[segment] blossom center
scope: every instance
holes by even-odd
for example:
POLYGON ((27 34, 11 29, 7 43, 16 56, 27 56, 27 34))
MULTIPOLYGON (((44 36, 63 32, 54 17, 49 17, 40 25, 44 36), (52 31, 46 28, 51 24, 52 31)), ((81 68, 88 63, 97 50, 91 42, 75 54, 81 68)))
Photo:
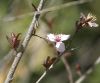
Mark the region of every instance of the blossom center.
POLYGON ((57 36, 56 36, 55 40, 56 42, 60 42, 61 41, 61 37, 57 36))

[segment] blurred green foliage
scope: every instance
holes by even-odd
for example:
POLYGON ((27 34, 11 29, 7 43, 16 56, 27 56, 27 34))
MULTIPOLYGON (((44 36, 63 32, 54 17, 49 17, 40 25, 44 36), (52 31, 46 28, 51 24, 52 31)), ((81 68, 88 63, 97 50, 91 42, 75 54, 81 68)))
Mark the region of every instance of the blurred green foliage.
MULTIPOLYGON (((75 22, 79 19, 81 11, 82 13, 88 14, 89 12, 94 14, 97 18, 97 23, 100 24, 100 16, 99 18, 100 12, 99 8, 100 0, 94 0, 91 2, 82 4, 68 7, 58 10, 50 12, 48 12, 45 14, 41 14, 41 18, 39 21, 39 27, 37 30, 37 34, 41 36, 46 37, 46 34, 50 32, 55 33, 63 33, 72 35, 72 38, 70 42, 70 47, 72 47, 76 49, 74 55, 68 58, 69 63, 71 66, 73 73, 74 79, 75 81, 78 77, 76 74, 75 65, 83 55, 84 56, 86 57, 81 59, 83 59, 83 61, 88 60, 87 63, 82 62, 82 64, 89 64, 89 62, 93 62, 96 61, 92 58, 98 57, 100 53, 98 50, 100 49, 100 39, 100 31, 99 27, 95 28, 84 28, 74 35, 76 29, 75 22), (47 23, 51 23, 51 27, 47 25, 49 24, 47 23), (90 55, 89 56, 89 57, 86 56, 90 55), (92 47, 92 51, 91 49, 92 47)), ((21 35, 21 39, 23 40, 30 24, 33 15, 28 15, 20 18, 12 19, 10 18, 15 17, 27 14, 34 11, 34 8, 30 5, 33 3, 34 3, 36 7, 37 7, 40 0, 0 0, 0 61, 5 57, 10 50, 11 49, 8 42, 6 38, 6 35, 10 35, 11 32, 19 33, 23 33, 21 35)), ((43 40, 36 37, 35 37, 31 39, 31 40, 18 67, 16 74, 15 72, 15 77, 13 83, 28 83, 35 82, 41 75, 45 69, 43 67, 43 62, 46 58, 48 56, 55 56, 55 51, 52 46, 50 46, 43 40)), ((68 75, 62 62, 60 61, 50 73, 48 73, 46 77, 40 82, 42 83, 64 83, 68 82, 67 74, 68 75)), ((97 65, 94 70, 87 78, 83 83, 100 83, 100 78, 99 80, 100 74, 99 69, 100 71, 100 65, 97 65)), ((4 67, 0 67, 0 83, 4 83, 3 82, 11 64, 10 60, 8 59, 7 61, 3 63, 4 67)), ((76 1, 74 0, 47 0, 45 4, 44 9, 50 7, 67 3, 71 1, 76 1)), ((66 43, 66 48, 68 42, 64 42, 66 43)))

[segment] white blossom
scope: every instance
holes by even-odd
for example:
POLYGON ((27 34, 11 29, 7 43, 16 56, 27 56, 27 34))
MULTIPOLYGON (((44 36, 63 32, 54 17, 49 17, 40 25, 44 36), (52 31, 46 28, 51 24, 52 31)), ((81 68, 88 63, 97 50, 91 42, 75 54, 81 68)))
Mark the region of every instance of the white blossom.
POLYGON ((85 26, 94 27, 98 27, 99 26, 96 22, 97 19, 96 16, 95 16, 90 13, 86 16, 82 13, 81 14, 79 22, 79 26, 83 26, 81 27, 85 26))
POLYGON ((62 41, 68 40, 70 36, 70 35, 61 34, 55 35, 50 33, 50 34, 47 35, 47 39, 52 42, 55 42, 57 44, 55 46, 58 52, 62 52, 61 53, 65 51, 65 45, 62 41))
POLYGON ((86 18, 86 19, 90 21, 87 22, 90 27, 97 27, 100 26, 96 23, 94 22, 98 19, 90 13, 89 13, 86 18))

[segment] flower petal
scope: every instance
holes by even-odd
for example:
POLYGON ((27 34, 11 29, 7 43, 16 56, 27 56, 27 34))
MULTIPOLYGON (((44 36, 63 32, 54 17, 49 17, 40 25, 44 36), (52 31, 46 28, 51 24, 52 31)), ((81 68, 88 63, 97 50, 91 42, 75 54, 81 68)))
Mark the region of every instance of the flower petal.
POLYGON ((89 18, 93 17, 91 13, 90 12, 87 16, 87 19, 91 19, 89 18))
POLYGON ((70 37, 70 35, 60 34, 61 38, 61 41, 64 41, 69 39, 70 37))
POLYGON ((53 34, 48 34, 47 37, 48 40, 54 42, 55 42, 55 35, 53 34))
POLYGON ((65 51, 65 44, 62 42, 57 42, 55 48, 56 46, 57 51, 61 53, 65 51))
POLYGON ((97 23, 93 22, 88 22, 89 26, 92 27, 98 27, 99 25, 97 23))
POLYGON ((93 21, 96 21, 97 20, 96 16, 95 16, 90 13, 87 15, 87 19, 90 19, 93 21), (93 19, 91 19, 91 18, 92 18, 93 19))

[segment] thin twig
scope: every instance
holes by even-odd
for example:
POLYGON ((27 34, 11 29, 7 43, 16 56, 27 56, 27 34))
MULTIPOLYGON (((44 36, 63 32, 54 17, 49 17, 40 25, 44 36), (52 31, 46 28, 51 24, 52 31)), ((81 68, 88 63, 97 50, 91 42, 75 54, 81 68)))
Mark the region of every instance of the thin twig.
POLYGON ((32 35, 42 39, 48 43, 47 39, 38 35, 34 34, 32 35))
POLYGON ((45 13, 58 10, 68 7, 81 4, 86 3, 91 1, 93 0, 77 0, 79 1, 75 1, 69 2, 65 4, 59 5, 52 7, 44 9, 41 11, 39 12, 41 13, 45 13))
POLYGON ((46 70, 37 81, 36 83, 39 83, 45 76, 47 72, 46 70))
MULTIPOLYGON (((76 81, 75 83, 82 83, 86 78, 93 70, 93 67, 92 67, 88 70, 86 70, 88 71, 84 74, 77 80, 76 81)), ((96 61, 94 65, 94 66, 98 64, 100 64, 100 56, 96 61)))
MULTIPOLYGON (((45 13, 53 11, 55 11, 68 7, 81 4, 93 1, 91 0, 81 0, 79 1, 74 1, 66 3, 61 5, 55 6, 41 10, 39 13, 45 13)), ((29 12, 31 13, 27 13, 22 15, 11 17, 6 17, 2 20, 5 22, 12 21, 17 19, 26 18, 27 16, 31 16, 35 13, 33 12, 29 12)))
POLYGON ((28 44, 30 39, 31 39, 32 35, 35 30, 34 25, 35 27, 36 22, 39 18, 40 14, 39 12, 42 8, 45 0, 41 0, 38 7, 36 12, 35 13, 32 21, 29 27, 29 29, 24 40, 23 41, 20 47, 19 46, 19 50, 15 58, 9 71, 5 81, 4 83, 11 83, 11 82, 13 78, 13 76, 18 65, 22 56, 24 51, 25 51, 25 47, 26 48, 28 44))
POLYGON ((54 63, 45 71, 44 72, 40 77, 35 83, 40 83, 41 80, 46 76, 47 72, 49 72, 58 61, 59 61, 60 57, 58 57, 54 63))
POLYGON ((69 83, 74 83, 73 80, 72 72, 70 67, 67 61, 64 56, 61 58, 61 59, 65 66, 66 70, 68 73, 69 83))
POLYGON ((46 75, 52 68, 53 70, 54 65, 58 62, 59 62, 61 56, 62 57, 65 53, 66 55, 66 51, 62 53, 58 55, 58 56, 52 65, 45 71, 44 72, 40 77, 35 83, 40 83, 40 82, 46 75))

